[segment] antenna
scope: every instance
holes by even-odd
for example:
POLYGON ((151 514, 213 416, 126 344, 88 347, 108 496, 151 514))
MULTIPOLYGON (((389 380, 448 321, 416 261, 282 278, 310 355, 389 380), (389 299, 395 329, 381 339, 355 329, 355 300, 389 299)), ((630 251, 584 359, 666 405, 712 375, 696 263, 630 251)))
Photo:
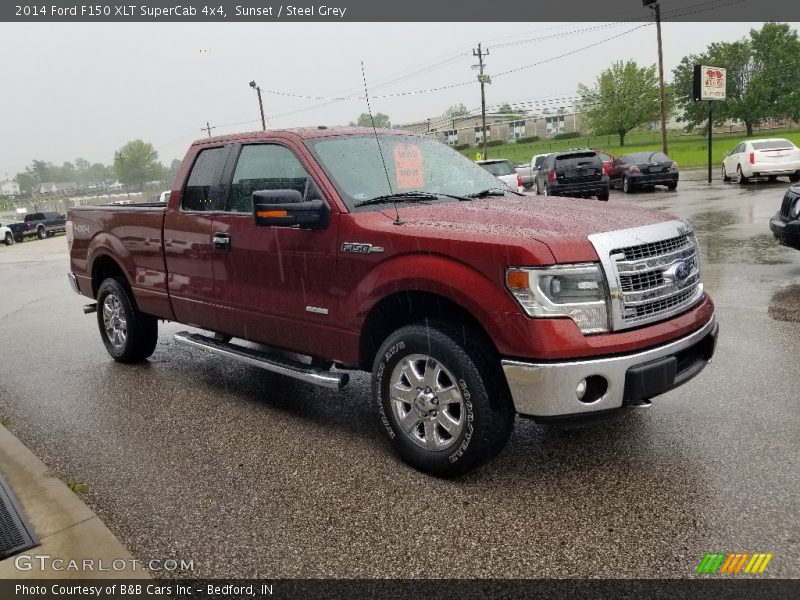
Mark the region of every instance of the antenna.
MULTIPOLYGON (((375 125, 374 118, 372 114, 364 65, 363 61, 361 61, 361 66, 362 76, 364 83, 366 101, 375 139, 379 152, 386 176, 390 193, 394 193, 394 192, 385 159, 382 150, 375 125)), ((395 201, 394 206, 396 215, 393 225, 399 225, 403 224, 399 216, 399 212, 395 201)))

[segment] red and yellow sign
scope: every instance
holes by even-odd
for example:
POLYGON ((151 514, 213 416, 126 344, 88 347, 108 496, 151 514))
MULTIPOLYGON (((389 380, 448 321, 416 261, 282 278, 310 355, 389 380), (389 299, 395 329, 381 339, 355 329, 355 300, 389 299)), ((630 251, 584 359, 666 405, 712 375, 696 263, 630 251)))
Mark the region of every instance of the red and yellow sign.
POLYGON ((401 189, 417 189, 424 186, 424 174, 422 156, 422 151, 417 145, 411 144, 397 144, 394 148, 394 157, 397 187, 401 189))

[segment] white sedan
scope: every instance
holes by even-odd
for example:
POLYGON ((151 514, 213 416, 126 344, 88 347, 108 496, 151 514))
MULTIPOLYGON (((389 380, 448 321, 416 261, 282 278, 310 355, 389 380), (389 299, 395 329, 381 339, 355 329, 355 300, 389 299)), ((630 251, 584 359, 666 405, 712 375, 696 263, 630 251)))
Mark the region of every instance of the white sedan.
POLYGON ((750 178, 768 178, 773 182, 777 176, 788 176, 791 182, 795 183, 800 181, 800 149, 788 140, 780 138, 771 138, 746 141, 739 144, 730 152, 725 155, 722 168, 723 181, 729 181, 733 179, 741 184, 746 184, 750 178))

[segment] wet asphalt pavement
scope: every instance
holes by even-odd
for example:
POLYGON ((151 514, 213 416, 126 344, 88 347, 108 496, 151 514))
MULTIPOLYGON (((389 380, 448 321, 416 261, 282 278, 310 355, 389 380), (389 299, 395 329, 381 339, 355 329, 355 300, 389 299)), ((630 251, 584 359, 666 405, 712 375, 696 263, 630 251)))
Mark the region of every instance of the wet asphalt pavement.
POLYGON ((368 376, 359 374, 342 392, 323 390, 174 344, 171 337, 182 325, 162 325, 159 347, 147 365, 125 366, 112 362, 99 339, 94 315, 84 316, 80 307, 89 300, 72 294, 66 279, 67 261, 65 237, 0 248, 0 417, 59 477, 89 484, 85 500, 138 559, 193 559, 196 577, 507 577, 690 577, 707 551, 774 552, 767 576, 800 578, 800 252, 779 247, 768 230, 768 218, 777 210, 787 184, 726 185, 684 181, 677 192, 612 193, 611 202, 627 202, 680 215, 694 224, 703 248, 706 287, 716 303, 721 332, 716 359, 697 379, 618 420, 588 427, 563 429, 518 419, 511 442, 499 458, 481 470, 454 481, 437 480, 411 469, 395 458, 368 404, 368 376))

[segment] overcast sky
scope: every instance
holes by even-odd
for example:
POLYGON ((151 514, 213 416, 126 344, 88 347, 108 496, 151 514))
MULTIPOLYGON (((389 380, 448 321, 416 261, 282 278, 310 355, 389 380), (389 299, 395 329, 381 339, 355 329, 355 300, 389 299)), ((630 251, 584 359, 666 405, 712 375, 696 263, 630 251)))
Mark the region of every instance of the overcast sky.
MULTIPOLYGON (((614 36, 620 37, 564 58, 494 78, 487 90, 487 104, 574 96, 578 83, 589 83, 615 59, 632 59, 643 65, 657 62, 655 26, 625 33, 640 24, 554 23, 493 23, 365 24, 361 23, 253 24, 222 23, 206 24, 143 23, 55 24, 1 23, 0 28, 0 136, 0 179, 13 176, 36 158, 59 164, 82 157, 92 162, 112 163, 114 151, 136 137, 154 144, 164 165, 183 155, 191 141, 206 134, 200 130, 209 120, 216 134, 260 129, 256 94, 247 84, 254 79, 263 88, 268 127, 345 124, 367 110, 363 100, 321 101, 273 95, 268 90, 325 98, 362 93, 360 61, 364 60, 375 112, 385 112, 398 125, 442 114, 450 105, 462 102, 471 109, 481 106, 477 82, 434 92, 384 98, 377 96, 434 88, 474 80, 472 49, 481 40, 489 49, 487 73, 496 74, 558 56, 614 36), (391 85, 378 85, 409 73, 413 75, 391 85), (550 38, 513 45, 501 45, 533 38, 550 38), (420 68, 439 67, 414 75, 420 68)), ((761 23, 664 23, 663 32, 666 76, 684 55, 701 51, 712 41, 739 39, 761 23)))

